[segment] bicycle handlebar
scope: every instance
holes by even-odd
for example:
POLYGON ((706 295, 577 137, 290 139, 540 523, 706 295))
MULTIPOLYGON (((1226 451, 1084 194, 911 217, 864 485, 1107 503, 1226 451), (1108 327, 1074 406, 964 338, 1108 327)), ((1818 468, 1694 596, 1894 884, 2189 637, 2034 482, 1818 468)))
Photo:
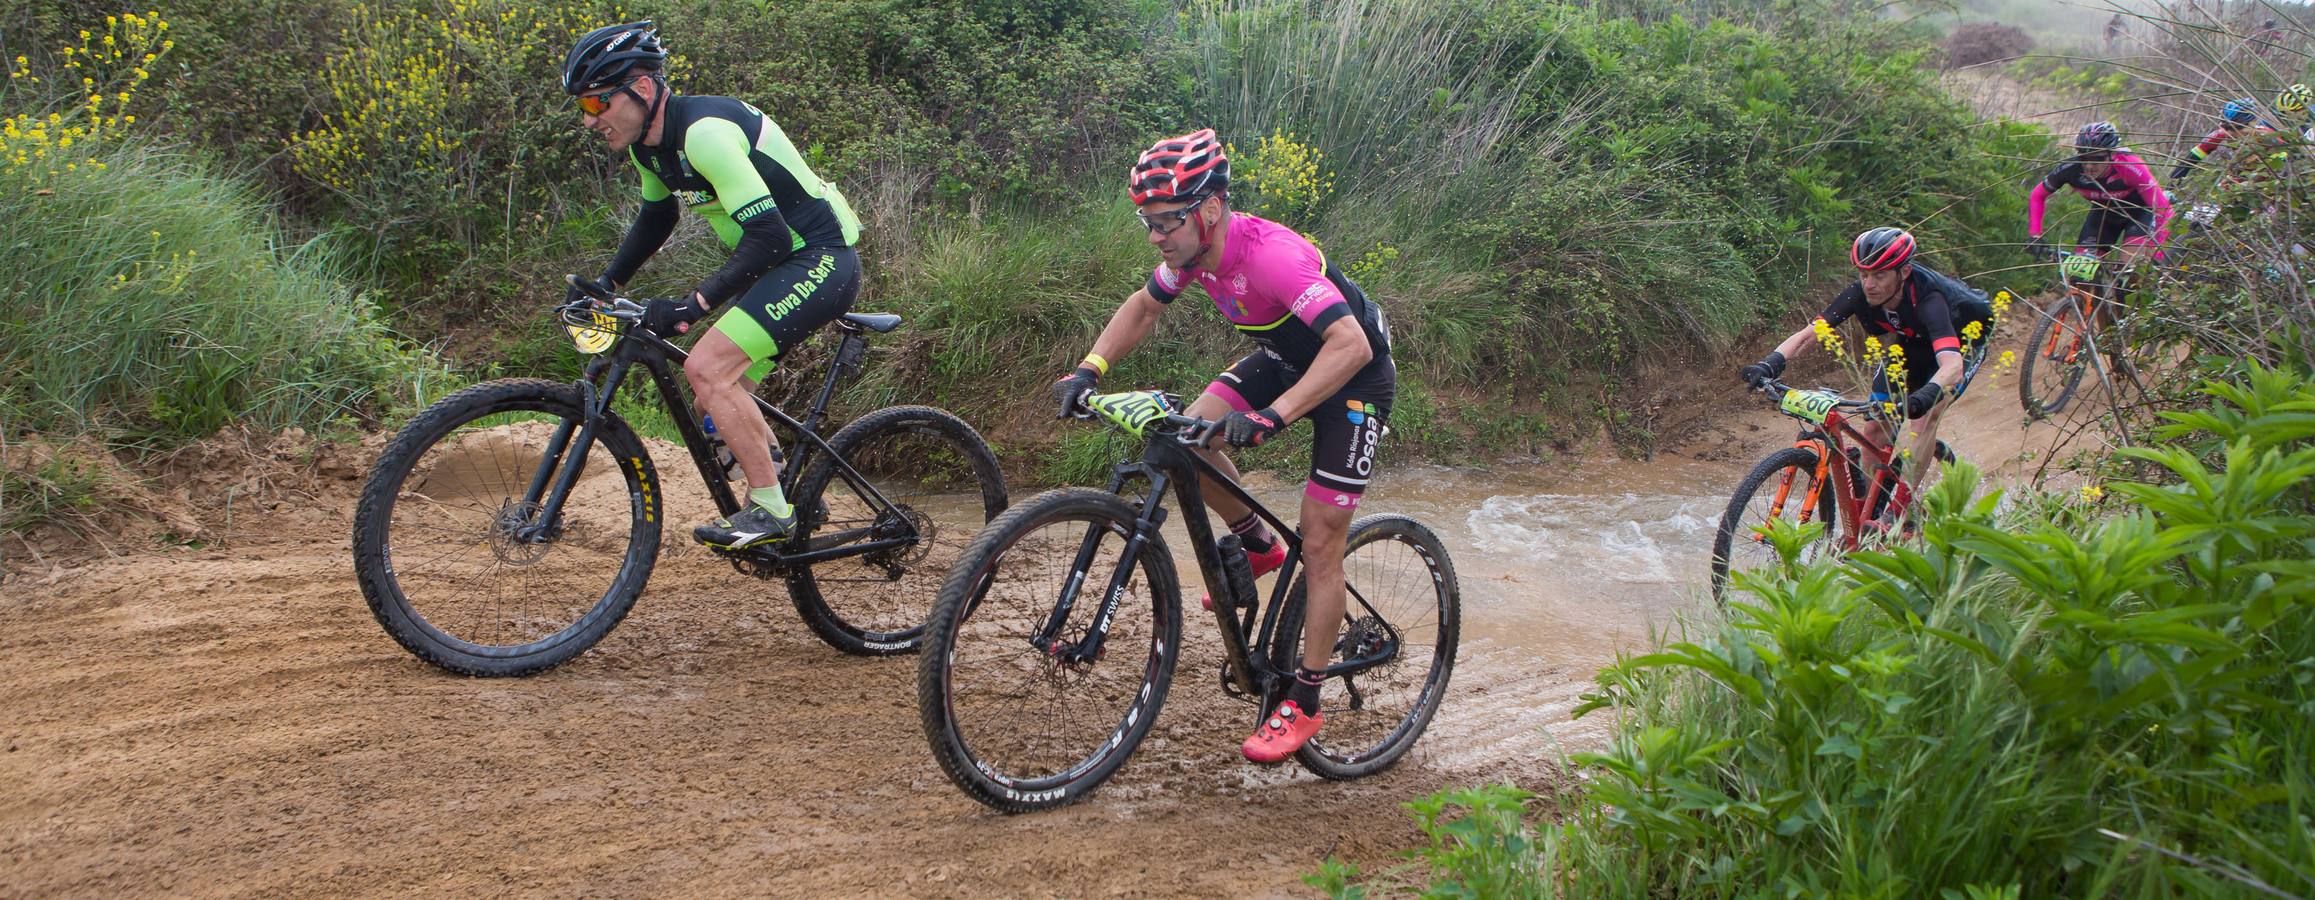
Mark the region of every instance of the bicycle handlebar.
MULTIPOLYGON (((1853 400, 1842 397, 1836 393, 1836 408, 1844 410, 1865 412, 1869 417, 1877 417, 1883 414, 1878 404, 1870 401, 1853 400)), ((1761 392, 1774 392, 1780 397, 1786 392, 1803 390, 1774 379, 1770 380, 1754 390, 1761 392)))

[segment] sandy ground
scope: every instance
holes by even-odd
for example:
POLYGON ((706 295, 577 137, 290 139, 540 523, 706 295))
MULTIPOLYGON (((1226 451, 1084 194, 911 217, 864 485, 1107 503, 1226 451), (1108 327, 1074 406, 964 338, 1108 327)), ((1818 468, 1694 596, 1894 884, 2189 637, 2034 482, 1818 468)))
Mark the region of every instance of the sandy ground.
MULTIPOLYGON (((406 655, 373 621, 354 582, 348 545, 351 482, 241 524, 230 547, 134 553, 15 575, 0 590, 0 896, 433 893, 770 895, 1243 896, 1309 892, 1297 880, 1329 853, 1378 864, 1417 839, 1400 802, 1441 787, 1502 779, 1546 789, 1557 775, 1546 758, 1459 754, 1439 765, 1426 747, 1394 771, 1356 783, 1325 783, 1294 768, 1257 768, 1236 757, 1252 709, 1220 697, 1211 640, 1186 647, 1172 699, 1137 757, 1089 803, 1046 814, 1005 818, 956 792, 930 759, 915 711, 915 658, 849 658, 822 645, 797 619, 780 585, 747 579, 674 536, 635 612, 590 654, 527 680, 478 680, 444 674, 406 655)), ((675 522, 704 518, 705 493, 694 484, 673 489, 675 522)), ((1469 705, 1488 682, 1473 678, 1448 702, 1469 705)))

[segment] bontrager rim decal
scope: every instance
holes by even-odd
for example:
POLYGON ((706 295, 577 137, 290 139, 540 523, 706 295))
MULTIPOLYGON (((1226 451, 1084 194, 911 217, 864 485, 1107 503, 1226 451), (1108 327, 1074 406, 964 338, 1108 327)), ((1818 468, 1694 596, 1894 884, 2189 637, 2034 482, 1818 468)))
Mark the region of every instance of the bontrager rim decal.
POLYGON ((1780 402, 1780 408, 1787 413, 1816 424, 1822 424, 1838 401, 1838 397, 1831 393, 1788 390, 1780 402))

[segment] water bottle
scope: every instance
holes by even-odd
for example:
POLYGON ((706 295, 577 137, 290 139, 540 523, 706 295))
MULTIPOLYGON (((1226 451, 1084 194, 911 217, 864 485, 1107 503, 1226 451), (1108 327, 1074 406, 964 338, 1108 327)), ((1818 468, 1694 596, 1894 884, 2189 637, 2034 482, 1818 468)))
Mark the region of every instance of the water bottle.
POLYGON ((738 469, 736 458, 726 443, 718 433, 710 415, 702 414, 702 427, 715 459, 718 471, 722 472, 726 482, 736 477, 738 469))
POLYGON ((1251 608, 1257 601, 1255 579, 1240 535, 1230 533, 1216 542, 1221 558, 1225 581, 1231 595, 1232 605, 1237 608, 1251 608))

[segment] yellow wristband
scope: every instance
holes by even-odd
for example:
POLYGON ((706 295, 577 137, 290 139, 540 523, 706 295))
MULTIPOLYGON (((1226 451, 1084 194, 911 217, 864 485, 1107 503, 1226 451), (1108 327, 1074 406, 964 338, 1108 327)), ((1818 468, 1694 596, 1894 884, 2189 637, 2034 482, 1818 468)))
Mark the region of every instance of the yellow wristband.
POLYGON ((1110 367, 1109 362, 1097 353, 1088 352, 1081 364, 1091 364, 1100 375, 1106 375, 1110 367))

